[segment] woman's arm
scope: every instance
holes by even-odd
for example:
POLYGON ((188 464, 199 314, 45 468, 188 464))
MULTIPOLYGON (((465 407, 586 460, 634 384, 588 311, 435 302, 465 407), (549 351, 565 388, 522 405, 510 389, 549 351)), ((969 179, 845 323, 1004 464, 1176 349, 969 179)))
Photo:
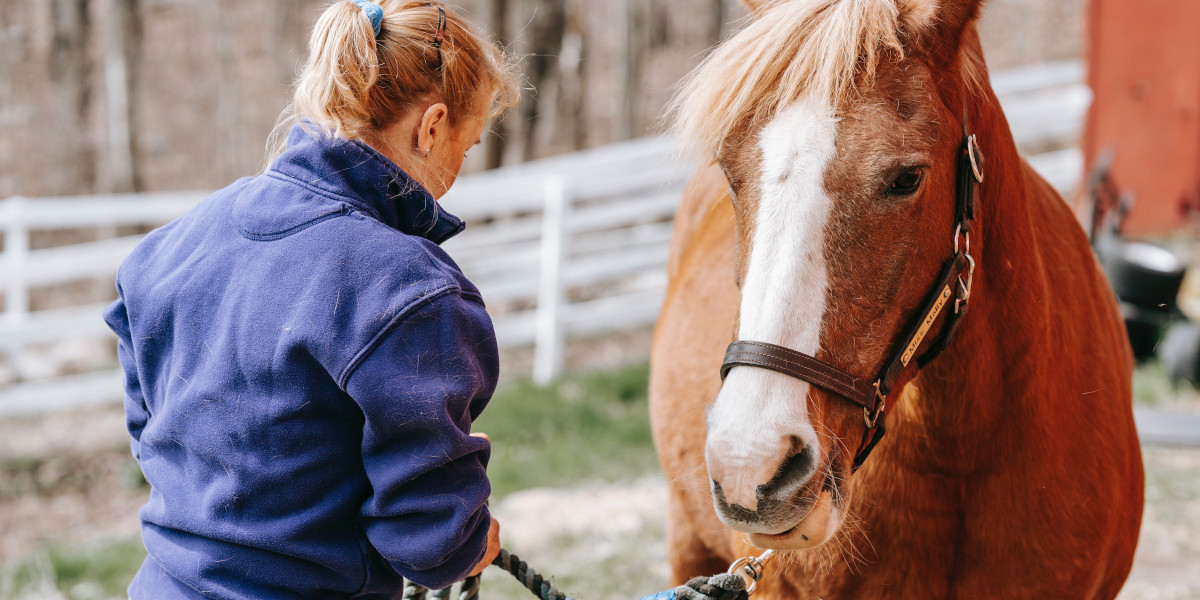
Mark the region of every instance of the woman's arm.
POLYGON ((149 417, 137 372, 137 367, 133 352, 132 338, 124 299, 118 284, 118 299, 104 311, 103 318, 118 337, 118 358, 124 372, 125 401, 124 402, 127 428, 131 436, 131 450, 134 458, 140 460, 140 437, 149 417))
POLYGON ((440 588, 465 577, 484 555, 491 520, 486 505, 491 488, 484 471, 491 448, 487 440, 470 436, 470 426, 489 400, 496 380, 497 358, 491 323, 482 305, 452 289, 435 294, 388 331, 346 381, 345 389, 362 409, 365 419, 362 446, 363 463, 374 492, 361 508, 362 524, 370 542, 403 577, 430 588, 440 588))

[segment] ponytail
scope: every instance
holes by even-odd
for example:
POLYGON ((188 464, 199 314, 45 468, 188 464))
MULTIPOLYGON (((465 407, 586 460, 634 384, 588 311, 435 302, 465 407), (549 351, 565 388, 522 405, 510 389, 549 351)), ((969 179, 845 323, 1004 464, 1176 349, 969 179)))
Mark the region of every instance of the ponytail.
POLYGON ((379 0, 382 19, 361 7, 369 0, 335 0, 316 21, 310 40, 307 60, 297 80, 292 106, 281 118, 272 137, 277 155, 292 124, 301 120, 341 138, 358 139, 367 130, 385 128, 420 101, 429 100, 447 103, 451 122, 477 111, 484 102, 493 117, 516 103, 519 93, 513 62, 498 48, 454 11, 435 0, 379 0), (372 17, 379 23, 377 36, 372 17))
POLYGON ((364 11, 351 0, 339 0, 325 10, 316 23, 310 42, 308 60, 297 83, 294 99, 294 109, 296 114, 340 137, 357 137, 363 125, 371 121, 370 91, 379 81, 380 67, 376 52, 377 46, 371 23, 364 11))

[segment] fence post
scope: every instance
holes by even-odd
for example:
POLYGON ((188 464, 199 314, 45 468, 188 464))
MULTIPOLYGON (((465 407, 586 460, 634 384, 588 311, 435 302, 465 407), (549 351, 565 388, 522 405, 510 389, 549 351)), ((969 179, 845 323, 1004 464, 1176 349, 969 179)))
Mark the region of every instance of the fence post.
POLYGON ((563 289, 562 273, 566 252, 566 230, 567 216, 570 210, 570 202, 565 177, 553 176, 545 180, 542 224, 539 286, 536 313, 535 347, 533 375, 535 384, 545 386, 558 377, 562 371, 565 336, 562 325, 563 289))
POLYGON ((28 259, 29 247, 29 237, 24 208, 26 201, 23 197, 12 197, 3 203, 5 207, 4 216, 5 248, 4 253, 5 263, 9 269, 9 274, 4 283, 5 299, 5 317, 9 324, 17 324, 24 321, 29 311, 29 299, 24 270, 28 259))

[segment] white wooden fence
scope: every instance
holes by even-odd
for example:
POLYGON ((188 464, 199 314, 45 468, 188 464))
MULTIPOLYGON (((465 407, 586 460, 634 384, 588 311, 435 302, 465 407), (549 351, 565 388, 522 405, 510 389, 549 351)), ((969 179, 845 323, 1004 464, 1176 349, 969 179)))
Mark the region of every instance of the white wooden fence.
MULTIPOLYGON (((445 207, 471 224, 465 233, 444 245, 482 292, 492 312, 499 342, 504 347, 535 345, 535 377, 546 382, 560 373, 565 339, 652 325, 658 314, 665 286, 665 264, 672 220, 684 183, 696 166, 679 160, 673 140, 657 136, 463 177, 442 200, 445 207)), ((184 213, 206 194, 198 192, 171 193, 67 198, 11 198, 0 202, 0 225, 5 235, 4 253, 0 257, 0 279, 6 303, 0 322, 0 352, 11 357, 31 347, 85 337, 102 338, 111 335, 100 317, 104 303, 49 310, 29 311, 30 288, 114 276, 119 263, 141 239, 136 235, 56 248, 29 250, 29 232, 38 230, 162 224, 184 213)), ((1020 147, 1047 151, 1028 158, 1060 191, 1075 187, 1083 165, 1075 145, 1091 95, 1083 83, 1083 64, 1071 60, 997 73, 992 79, 1020 147)), ((27 381, 0 388, 0 415, 46 411, 121 400, 120 372, 104 370, 84 374, 27 381)))

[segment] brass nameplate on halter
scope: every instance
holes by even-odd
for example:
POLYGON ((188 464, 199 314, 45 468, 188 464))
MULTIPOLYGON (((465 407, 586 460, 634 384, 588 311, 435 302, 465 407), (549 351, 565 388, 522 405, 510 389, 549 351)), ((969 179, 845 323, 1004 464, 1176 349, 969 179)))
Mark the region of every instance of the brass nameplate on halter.
POLYGON ((951 295, 952 289, 950 285, 946 285, 932 308, 925 318, 913 339, 906 348, 901 358, 901 363, 905 366, 907 366, 930 328, 938 316, 951 295))

